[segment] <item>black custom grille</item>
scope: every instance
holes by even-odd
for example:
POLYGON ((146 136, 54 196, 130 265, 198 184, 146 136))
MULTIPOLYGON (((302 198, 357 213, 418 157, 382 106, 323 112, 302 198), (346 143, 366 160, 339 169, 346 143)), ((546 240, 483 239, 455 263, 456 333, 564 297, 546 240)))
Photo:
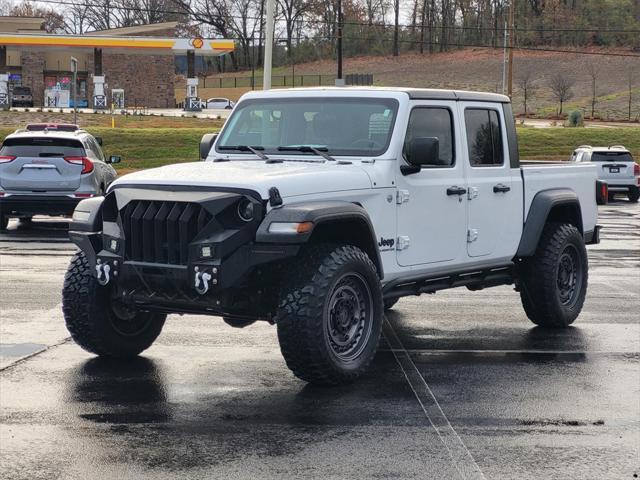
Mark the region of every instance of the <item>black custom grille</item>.
POLYGON ((155 263, 186 265, 188 261, 188 246, 202 229, 213 217, 199 204, 183 202, 170 202, 139 200, 132 200, 120 211, 125 237, 125 259, 155 263))

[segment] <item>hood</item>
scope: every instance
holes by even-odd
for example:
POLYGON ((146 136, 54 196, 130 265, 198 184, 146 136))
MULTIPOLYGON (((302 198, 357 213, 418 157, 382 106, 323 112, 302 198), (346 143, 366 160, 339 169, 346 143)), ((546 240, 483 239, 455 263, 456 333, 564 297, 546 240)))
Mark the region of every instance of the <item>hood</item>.
POLYGON ((144 170, 126 175, 115 181, 112 186, 118 185, 122 186, 151 185, 219 187, 240 188, 253 190, 259 193, 264 200, 268 198, 268 192, 271 187, 277 187, 283 198, 300 195, 372 188, 372 182, 366 171, 356 162, 352 164, 338 164, 331 162, 288 162, 267 164, 263 161, 239 161, 217 162, 200 162, 175 164, 153 169, 144 170))

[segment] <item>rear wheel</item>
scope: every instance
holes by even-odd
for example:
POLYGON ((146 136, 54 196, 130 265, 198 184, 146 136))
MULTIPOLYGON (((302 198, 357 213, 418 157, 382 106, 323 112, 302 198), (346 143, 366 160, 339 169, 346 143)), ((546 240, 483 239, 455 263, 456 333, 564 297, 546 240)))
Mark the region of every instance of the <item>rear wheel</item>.
POLYGON ((337 385, 354 381, 366 371, 376 352, 382 328, 383 306, 380 282, 374 265, 368 256, 359 248, 348 245, 317 245, 307 250, 297 262, 281 292, 277 320, 278 337, 283 355, 288 366, 296 376, 308 382, 321 385, 337 385))
POLYGON ((109 288, 100 286, 91 271, 89 263, 83 252, 77 252, 72 259, 64 279, 62 307, 66 325, 74 341, 84 349, 97 355, 122 358, 133 357, 150 347, 162 330, 166 316, 161 314, 133 310, 112 301, 109 288))
POLYGON ((633 203, 637 203, 640 198, 640 190, 639 186, 634 188, 630 188, 628 194, 628 200, 633 203))
POLYGON ((5 215, 4 214, 0 214, 0 230, 2 231, 6 230, 8 224, 9 218, 5 215))
POLYGON ((534 256, 523 261, 521 271, 521 285, 520 291, 522 303, 527 315, 532 322, 543 327, 563 328, 573 323, 581 311, 586 295, 588 279, 588 260, 582 236, 575 226, 569 224, 549 223, 545 227, 534 256))

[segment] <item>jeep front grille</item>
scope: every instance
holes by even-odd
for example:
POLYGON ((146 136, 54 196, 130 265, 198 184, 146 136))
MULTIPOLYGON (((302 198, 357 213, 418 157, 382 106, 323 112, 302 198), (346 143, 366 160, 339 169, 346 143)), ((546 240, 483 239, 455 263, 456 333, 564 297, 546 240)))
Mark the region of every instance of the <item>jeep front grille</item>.
POLYGON ((131 200, 120 212, 125 238, 125 260, 129 260, 169 264, 186 265, 188 261, 189 245, 201 230, 213 218, 200 204, 184 202, 171 202, 140 200, 131 200))

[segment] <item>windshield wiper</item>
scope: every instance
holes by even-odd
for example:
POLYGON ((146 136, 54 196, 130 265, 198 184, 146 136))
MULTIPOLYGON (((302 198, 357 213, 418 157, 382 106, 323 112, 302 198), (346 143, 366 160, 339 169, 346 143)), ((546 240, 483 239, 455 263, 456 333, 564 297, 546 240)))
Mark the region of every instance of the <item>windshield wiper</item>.
POLYGON ((269 157, 259 150, 264 150, 264 147, 260 146, 237 145, 235 146, 217 146, 218 150, 234 150, 239 151, 250 152, 254 154, 260 158, 264 160, 269 160, 269 157))
POLYGON ((336 159, 324 152, 328 152, 328 147, 314 147, 306 145, 299 145, 297 146, 280 146, 276 149, 279 151, 297 151, 305 153, 313 153, 324 158, 325 160, 332 161, 336 159))

